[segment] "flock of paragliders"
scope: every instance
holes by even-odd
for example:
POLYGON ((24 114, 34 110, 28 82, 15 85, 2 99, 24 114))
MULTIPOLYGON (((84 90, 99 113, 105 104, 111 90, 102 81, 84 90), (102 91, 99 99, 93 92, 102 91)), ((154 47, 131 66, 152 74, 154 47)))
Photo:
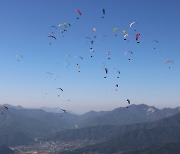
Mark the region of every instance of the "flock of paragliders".
MULTIPOLYGON (((50 27, 55 30, 59 30, 59 31, 62 35, 61 34, 62 38, 63 38, 65 34, 73 25, 70 24, 72 23, 61 23, 61 24, 53 26, 50 27)), ((140 42, 140 40, 141 34, 136 30, 137 22, 132 21, 129 25, 129 28, 134 31, 135 34, 134 39, 138 45, 140 42)), ((95 34, 96 34, 96 29, 95 27, 91 29, 94 35, 93 37, 90 37, 88 36, 84 38, 88 40, 88 44, 92 45, 94 44, 97 37, 95 34)), ((46 36, 50 39, 49 45, 53 45, 53 43, 51 42, 57 41, 57 38, 53 30, 50 35, 46 36)), ((128 30, 122 30, 122 36, 124 41, 129 41, 129 35, 127 31, 128 30)), ((132 59, 130 58, 133 54, 133 51, 129 50, 129 51, 124 52, 124 56, 127 56, 129 61, 132 59)), ((65 55, 66 65, 67 68, 70 64, 70 58, 73 56, 69 55, 65 55)), ((82 14, 81 10, 77 9, 76 11, 77 15, 76 20, 81 20, 82 14)), ((116 26, 112 31, 114 36, 117 38, 119 29, 116 26)), ((91 56, 89 57, 93 58, 94 57, 93 52, 94 54, 95 50, 92 46, 91 48, 90 46, 89 51, 91 54, 91 56)), ((171 60, 167 60, 166 59, 165 64, 168 64, 169 69, 172 67, 170 67, 174 62, 171 60)), ((108 69, 106 66, 106 64, 104 64, 104 68, 105 74, 104 78, 106 79, 108 74, 108 69)), ((17 61, 19 62, 23 59, 23 55, 18 55, 20 54, 16 55, 17 61)), ((102 17, 101 15, 102 20, 105 18, 106 14, 106 10, 104 9, 102 9, 102 17)), ((108 58, 106 59, 111 60, 111 56, 110 58, 111 52, 107 50, 106 54, 108 58)), ((79 63, 77 63, 76 66, 77 70, 80 74, 81 71, 80 67, 81 68, 79 63)), ((117 78, 120 78, 120 74, 121 74, 120 70, 118 70, 116 69, 117 74, 117 78)), ((84 57, 80 56, 76 56, 73 58, 79 58, 80 60, 84 60, 84 57)), ((127 99, 127 108, 131 103, 130 99, 127 99)), ((46 72, 47 75, 49 76, 53 76, 54 74, 50 72, 46 72)), ((64 90, 60 87, 56 89, 64 93, 64 90)), ((119 84, 116 84, 115 87, 117 89, 115 89, 117 92, 119 85, 119 84)), ((153 40, 154 43, 159 44, 159 41, 157 40, 153 40)), ((61 110, 65 113, 67 113, 68 112, 64 109, 59 109, 61 110)), ((66 101, 70 102, 72 100, 68 99, 66 101)), ((154 50, 156 50, 156 47, 153 47, 154 50)), ((4 108, 8 109, 8 108, 4 106, 4 108)), ((3 107, 1 106, 0 106, 1 109, 3 107)), ((59 93, 58 98, 60 95, 59 93)), ((56 76, 57 78, 59 77, 57 76, 56 76)), ((48 93, 44 94, 47 95, 47 94, 48 93)))

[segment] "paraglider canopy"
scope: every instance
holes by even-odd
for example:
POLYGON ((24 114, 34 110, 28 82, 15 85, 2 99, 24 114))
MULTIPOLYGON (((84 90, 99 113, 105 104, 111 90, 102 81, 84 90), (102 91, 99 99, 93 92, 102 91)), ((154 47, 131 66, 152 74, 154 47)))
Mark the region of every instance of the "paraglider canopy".
MULTIPOLYGON (((108 70, 109 69, 105 68, 105 73, 108 74, 108 70)), ((103 78, 108 78, 106 76, 103 78)))
MULTIPOLYGON (((168 61, 165 61, 165 64, 174 64, 174 61, 170 60, 166 60, 168 61)), ((169 70, 171 68, 170 65, 169 66, 169 70)))
POLYGON ((94 28, 91 30, 95 33, 96 32, 96 28, 94 28))
POLYGON ((102 9, 103 16, 100 18, 104 18, 105 13, 105 9, 102 9))
POLYGON ((136 39, 137 43, 140 43, 138 40, 141 34, 139 33, 137 34, 136 35, 136 39))
POLYGON ((56 88, 58 89, 62 91, 64 90, 61 88, 56 88))
POLYGON ((82 15, 81 11, 78 9, 77 12, 79 15, 82 15))
POLYGON ((56 37, 52 35, 51 35, 47 37, 52 38, 56 39, 56 37))
POLYGON ((130 104, 130 100, 129 99, 125 100, 129 103, 127 104, 130 104))
MULTIPOLYGON (((135 24, 138 24, 135 22, 131 22, 133 23, 130 23, 129 27, 130 25, 130 28, 133 28, 135 24)), ((136 29, 133 30, 136 31, 136 29)))
POLYGON ((106 54, 109 55, 110 55, 110 51, 107 51, 106 54))

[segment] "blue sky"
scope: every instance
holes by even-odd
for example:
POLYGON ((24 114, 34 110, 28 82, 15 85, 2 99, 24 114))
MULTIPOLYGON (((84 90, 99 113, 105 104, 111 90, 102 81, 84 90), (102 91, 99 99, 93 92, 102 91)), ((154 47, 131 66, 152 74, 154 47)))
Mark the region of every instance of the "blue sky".
POLYGON ((77 112, 84 112, 90 110, 109 110, 121 106, 127 106, 126 99, 129 98, 133 104, 138 104, 143 103, 159 107, 174 107, 179 106, 180 94, 179 96, 180 86, 180 34, 180 14, 179 10, 180 4, 178 0, 171 1, 155 0, 110 0, 35 0, 27 1, 19 0, 15 1, 7 0, 3 0, 0 6, 0 17, 1 21, 0 30, 1 37, 0 48, 0 68, 1 72, 0 89, 0 104, 6 103, 14 105, 20 105, 34 108, 43 106, 54 107, 60 107, 77 112), (51 28, 65 22, 72 24, 68 31, 62 38, 60 28, 57 29, 51 28), (96 38, 92 46, 85 37, 93 37, 92 28, 96 27, 96 38), (129 42, 123 40, 122 30, 127 30, 129 42), (136 33, 140 33, 140 44, 136 44, 135 37, 136 33), (174 61, 170 70, 168 65, 164 62, 170 59, 174 61), (129 28, 129 24, 134 21, 137 23, 134 27, 136 32, 129 28), (78 15, 76 10, 81 9, 82 15, 78 21, 77 19, 78 15), (94 48, 93 58, 90 58, 91 55, 89 51, 90 46, 94 48), (66 67, 67 58, 64 55, 72 55, 69 59, 70 65, 66 67), (109 72, 106 79, 104 79, 105 74, 104 67, 108 68, 109 72), (101 19, 103 7, 106 11, 105 18, 101 19), (112 31, 115 27, 119 28, 115 37, 112 31), (57 36, 57 41, 47 37, 49 35, 57 36), (23 55, 23 57, 18 63, 16 55, 23 55), (127 51, 133 51, 132 55, 123 55, 127 51), (122 72, 117 80, 117 68, 122 72), (112 60, 108 60, 107 51, 111 52, 110 56, 112 60), (57 91, 58 86, 65 90, 63 92, 57 91), (118 91, 115 91, 115 84, 119 84, 118 91), (54 74, 53 76, 48 76, 46 72, 50 72, 54 74), (74 56, 81 56, 85 59, 83 60, 74 56), (77 64, 81 65, 79 74, 77 64), (156 43, 152 40, 158 40, 159 44, 156 43), (66 102, 68 98, 72 102, 66 102), (52 45, 48 44, 52 41, 52 45), (156 46, 156 50, 152 49, 156 46))

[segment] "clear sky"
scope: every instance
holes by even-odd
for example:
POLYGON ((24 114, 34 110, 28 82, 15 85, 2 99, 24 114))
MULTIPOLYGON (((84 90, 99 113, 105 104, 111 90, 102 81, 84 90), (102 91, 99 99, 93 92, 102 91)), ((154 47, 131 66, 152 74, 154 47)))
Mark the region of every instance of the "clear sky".
POLYGON ((21 105, 25 107, 31 107, 35 108, 43 106, 52 107, 60 107, 77 112, 84 112, 90 110, 109 110, 118 107, 127 105, 126 98, 130 99, 132 104, 138 104, 143 103, 159 107, 174 107, 179 106, 180 94, 180 19, 180 2, 177 0, 115 0, 31 0, 27 1, 21 0, 1 0, 0 5, 0 32, 1 36, 0 47, 0 104, 7 103, 13 105, 21 105), (73 25, 67 29, 62 38, 61 28, 57 25, 64 23, 64 22, 73 25), (129 36, 128 41, 124 41, 122 31, 126 30, 129 36), (91 37, 97 35, 92 46, 86 37, 91 37), (135 36, 138 32, 141 34, 139 38, 140 44, 136 43, 135 36), (173 60, 174 64, 165 64, 165 60, 173 60), (109 71, 106 79, 104 78, 105 74, 105 66, 109 71), (118 28, 117 37, 113 32, 113 28, 118 28), (131 29, 128 25, 134 21, 136 22, 131 29), (94 49, 95 53, 88 52, 91 47, 94 49), (48 38, 49 35, 53 35, 58 39, 48 38), (132 51, 132 54, 123 55, 127 51, 132 51), (103 14, 102 9, 106 11, 104 18, 101 18, 103 14), (76 11, 79 9, 82 13, 81 17, 76 11), (96 28, 96 32, 94 35, 91 28, 96 28), (110 61, 108 58, 107 51, 110 51, 110 61), (77 64, 81 65, 79 74, 77 64), (63 93, 56 88, 63 88, 63 93), (121 73, 118 80, 118 69, 121 73), (77 56, 81 56, 85 59, 82 60, 77 56), (49 75, 45 72, 53 73, 53 75, 49 75), (117 92, 115 85, 119 85, 117 92), (55 26, 59 27, 57 29, 50 26, 55 26), (18 60, 18 55, 23 55, 18 60), (64 57, 71 54, 70 58, 64 57), (158 40, 158 43, 152 40, 158 40), (89 57, 93 54, 93 58, 89 57), (70 102, 65 100, 71 100, 70 102))

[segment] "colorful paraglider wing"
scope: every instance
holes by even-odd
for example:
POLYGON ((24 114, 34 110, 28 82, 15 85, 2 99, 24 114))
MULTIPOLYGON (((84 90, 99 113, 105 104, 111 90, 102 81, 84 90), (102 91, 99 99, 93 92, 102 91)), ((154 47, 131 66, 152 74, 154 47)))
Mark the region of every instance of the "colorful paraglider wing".
POLYGON ((168 60, 164 62, 166 63, 164 64, 172 63, 173 65, 174 61, 170 60, 168 60))
POLYGON ((136 34, 136 39, 137 43, 141 43, 137 40, 139 40, 140 34, 138 34, 140 33, 136 34))
POLYGON ((140 34, 138 34, 140 33, 136 34, 136 41, 138 41, 140 34))
POLYGON ((77 12, 79 15, 82 15, 81 11, 78 9, 77 12))
POLYGON ((117 28, 115 28, 114 27, 113 32, 115 32, 119 29, 117 28))
POLYGON ((56 37, 52 35, 51 35, 47 37, 52 38, 56 39, 56 37))
POLYGON ((110 51, 107 51, 106 54, 109 55, 110 55, 110 51))
POLYGON ((123 35, 126 35, 127 33, 127 31, 125 30, 123 30, 123 35))

